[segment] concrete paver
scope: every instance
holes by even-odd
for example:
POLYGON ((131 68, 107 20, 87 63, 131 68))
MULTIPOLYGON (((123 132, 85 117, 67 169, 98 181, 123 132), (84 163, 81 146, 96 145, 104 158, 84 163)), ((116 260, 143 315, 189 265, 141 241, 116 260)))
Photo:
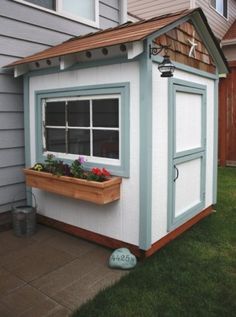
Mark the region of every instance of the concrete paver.
POLYGON ((93 297, 101 290, 109 286, 119 280, 128 271, 114 270, 107 267, 107 261, 112 251, 97 245, 44 226, 39 226, 36 234, 29 238, 25 237, 15 237, 12 231, 0 232, 0 317, 65 317, 70 316, 71 312, 85 302, 93 297))

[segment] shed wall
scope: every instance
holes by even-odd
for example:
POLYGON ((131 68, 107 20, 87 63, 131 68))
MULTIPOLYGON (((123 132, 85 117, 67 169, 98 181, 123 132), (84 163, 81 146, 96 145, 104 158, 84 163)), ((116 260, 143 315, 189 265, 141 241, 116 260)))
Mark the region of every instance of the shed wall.
MULTIPOLYGON (((167 234, 168 212, 167 208, 168 196, 168 185, 167 181, 168 177, 168 97, 168 80, 161 78, 155 62, 153 65, 153 159, 153 164, 152 211, 152 243, 153 243, 159 240, 167 234)), ((205 208, 213 204, 213 175, 214 131, 214 81, 210 79, 187 73, 183 71, 175 70, 174 77, 180 79, 190 82, 196 83, 207 86, 207 123, 206 121, 207 130, 206 134, 207 138, 206 161, 206 193, 205 208)))
POLYGON ((137 172, 139 168, 139 70, 138 62, 128 63, 82 69, 55 74, 33 77, 30 80, 30 122, 31 164, 34 164, 36 155, 35 150, 35 90, 54 89, 72 87, 130 82, 130 118, 133 118, 130 122, 130 177, 122 179, 121 194, 121 199, 117 202, 102 206, 97 205, 67 198, 37 190, 35 191, 40 213, 51 218, 85 229, 133 244, 138 245, 139 241, 139 175, 137 172))
MULTIPOLYGON (((97 30, 96 29, 69 19, 13 1, 7 0, 0 0, 0 23, 1 27, 0 44, 0 180, 0 212, 6 211, 10 209, 10 205, 13 199, 21 201, 24 197, 25 186, 21 169, 24 165, 24 141, 23 118, 23 96, 22 79, 14 79, 12 75, 3 70, 2 67, 16 60, 65 41, 71 37, 97 30)), ((115 26, 119 24, 120 18, 119 4, 118 0, 104 0, 99 2, 100 20, 100 27, 105 28, 115 26)))

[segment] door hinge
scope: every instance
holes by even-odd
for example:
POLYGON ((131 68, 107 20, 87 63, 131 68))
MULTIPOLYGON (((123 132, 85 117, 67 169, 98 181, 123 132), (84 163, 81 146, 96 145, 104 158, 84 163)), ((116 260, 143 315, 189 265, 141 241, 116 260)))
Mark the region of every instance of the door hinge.
POLYGON ((203 200, 205 200, 206 194, 204 191, 203 196, 203 200))

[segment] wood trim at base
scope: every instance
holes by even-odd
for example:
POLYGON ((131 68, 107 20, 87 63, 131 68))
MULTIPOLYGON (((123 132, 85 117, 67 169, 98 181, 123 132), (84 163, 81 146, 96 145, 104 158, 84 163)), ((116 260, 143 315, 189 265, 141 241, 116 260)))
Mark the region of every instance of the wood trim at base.
POLYGON ((146 251, 145 252, 145 257, 148 257, 152 255, 157 251, 173 240, 184 232, 190 228, 199 221, 207 216, 212 213, 214 207, 210 206, 185 223, 168 234, 164 237, 153 244, 151 248, 146 251))
POLYGON ((96 233, 68 224, 59 221, 39 214, 37 214, 37 219, 39 223, 46 225, 67 233, 71 234, 80 238, 85 239, 112 249, 118 249, 116 248, 126 247, 136 256, 140 258, 146 258, 150 256, 180 235, 202 219, 211 214, 213 210, 213 206, 210 206, 194 217, 179 227, 174 230, 158 241, 153 244, 150 249, 146 250, 147 251, 142 250, 137 246, 115 239, 96 233))
POLYGON ((137 246, 115 239, 84 229, 68 224, 59 221, 39 214, 37 214, 37 221, 42 224, 52 227, 59 230, 73 235, 83 239, 91 241, 97 244, 99 244, 112 249, 115 249, 123 247, 127 247, 134 255, 138 257, 142 257, 144 252, 137 246))

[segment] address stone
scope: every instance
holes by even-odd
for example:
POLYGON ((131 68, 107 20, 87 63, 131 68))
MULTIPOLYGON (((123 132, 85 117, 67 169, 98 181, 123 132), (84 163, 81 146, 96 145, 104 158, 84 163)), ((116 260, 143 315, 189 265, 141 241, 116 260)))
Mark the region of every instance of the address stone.
POLYGON ((111 268, 130 269, 135 267, 137 263, 137 260, 135 256, 126 248, 118 248, 120 249, 116 249, 111 255, 109 259, 109 265, 111 268))

